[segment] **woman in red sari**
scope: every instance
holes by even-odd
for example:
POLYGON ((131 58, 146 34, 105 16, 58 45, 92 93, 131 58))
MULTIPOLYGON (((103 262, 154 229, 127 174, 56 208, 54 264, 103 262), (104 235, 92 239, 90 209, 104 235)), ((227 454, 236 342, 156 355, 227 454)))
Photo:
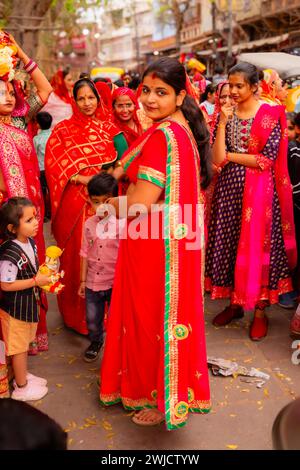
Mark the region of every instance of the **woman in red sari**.
POLYGON ((114 119, 116 125, 124 134, 126 141, 130 147, 135 141, 143 132, 143 130, 137 115, 138 103, 135 93, 130 89, 126 87, 120 87, 113 92, 112 96, 114 119))
POLYGON ((259 102, 256 97, 258 85, 258 73, 255 67, 246 63, 241 63, 229 70, 229 85, 235 108, 229 102, 222 107, 216 130, 213 148, 213 159, 220 171, 213 198, 208 240, 206 264, 206 287, 211 293, 213 299, 230 297, 230 305, 213 319, 214 326, 223 326, 235 319, 242 318, 245 310, 254 309, 254 318, 250 328, 250 339, 257 341, 266 336, 268 325, 265 309, 268 305, 278 302, 278 295, 292 290, 290 272, 295 264, 296 253, 292 204, 292 190, 287 169, 287 133, 284 106, 272 106, 259 102))
POLYGON ((133 417, 134 423, 146 426, 165 422, 168 430, 177 429, 186 423, 188 412, 207 413, 210 408, 210 398, 206 354, 203 307, 203 273, 204 253, 203 204, 200 179, 204 188, 209 182, 209 137, 202 114, 196 103, 187 93, 187 79, 184 67, 177 60, 164 57, 148 67, 144 74, 141 100, 148 115, 156 123, 137 140, 122 159, 123 168, 131 182, 126 196, 110 199, 107 206, 121 214, 122 203, 126 202, 134 220, 128 221, 127 236, 121 241, 100 380, 100 399, 103 404, 110 405, 121 402, 126 409, 139 410, 133 417), (138 219, 134 218, 139 210, 142 214, 138 219), (189 212, 180 217, 180 210, 189 212), (138 205, 135 212, 134 204, 138 205))
POLYGON ((55 127, 47 143, 45 159, 45 170, 51 198, 52 227, 53 233, 59 247, 64 250, 61 260, 61 267, 65 272, 64 282, 65 287, 58 297, 58 305, 66 326, 71 328, 82 334, 87 334, 85 314, 85 301, 76 295, 80 284, 80 259, 79 254, 85 220, 93 214, 88 203, 88 197, 86 186, 92 176, 104 169, 110 168, 123 153, 127 147, 124 137, 110 121, 99 121, 96 116, 100 99, 93 82, 88 79, 80 79, 75 83, 73 92, 75 101, 73 107, 73 116, 68 120, 64 120, 55 127))

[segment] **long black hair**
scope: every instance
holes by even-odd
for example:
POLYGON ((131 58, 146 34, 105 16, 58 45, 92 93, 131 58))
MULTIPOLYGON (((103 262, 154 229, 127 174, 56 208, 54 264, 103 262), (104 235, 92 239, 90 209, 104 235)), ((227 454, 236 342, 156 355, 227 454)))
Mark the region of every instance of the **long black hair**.
POLYGON ((87 86, 89 87, 97 99, 98 103, 100 102, 100 97, 98 92, 93 81, 88 78, 83 78, 76 81, 73 88, 73 95, 76 102, 77 100, 78 92, 82 87, 87 86))
MULTIPOLYGON (((212 174, 211 155, 209 141, 209 134, 202 112, 194 99, 189 95, 186 96, 181 107, 181 111, 188 122, 197 144, 200 156, 201 168, 201 187, 206 188, 209 184, 211 180, 212 174)), ((177 95, 179 94, 181 90, 186 90, 186 74, 184 66, 177 59, 166 57, 162 57, 148 66, 143 75, 142 80, 148 75, 154 73, 156 77, 160 79, 167 84, 172 87, 177 95)))

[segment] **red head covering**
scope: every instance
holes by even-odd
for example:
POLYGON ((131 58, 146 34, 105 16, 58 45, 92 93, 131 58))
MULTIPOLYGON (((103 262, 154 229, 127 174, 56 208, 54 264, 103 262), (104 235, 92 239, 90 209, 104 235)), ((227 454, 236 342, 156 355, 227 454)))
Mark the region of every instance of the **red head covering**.
POLYGON ((66 103, 71 103, 71 97, 69 93, 65 84, 64 78, 63 71, 59 70, 52 78, 50 82, 54 92, 60 99, 66 103))
POLYGON ((112 112, 112 100, 111 91, 108 85, 104 82, 98 81, 100 82, 95 83, 95 86, 102 101, 106 108, 111 112, 112 112))
POLYGON ((141 135, 143 131, 136 112, 139 107, 138 101, 135 93, 130 89, 126 87, 120 87, 115 89, 112 95, 112 103, 114 103, 118 97, 123 96, 128 96, 130 100, 134 103, 135 109, 133 115, 133 120, 135 124, 137 129, 136 131, 128 126, 127 124, 120 120, 114 109, 113 111, 114 121, 118 128, 123 132, 125 137, 128 144, 129 145, 137 139, 141 135))

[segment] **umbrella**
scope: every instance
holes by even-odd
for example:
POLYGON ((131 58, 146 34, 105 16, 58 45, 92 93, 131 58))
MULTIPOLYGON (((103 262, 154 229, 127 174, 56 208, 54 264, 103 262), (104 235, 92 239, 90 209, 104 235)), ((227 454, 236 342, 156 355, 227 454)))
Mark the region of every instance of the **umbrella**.
POLYGON ((276 70, 282 79, 287 79, 293 77, 300 76, 300 57, 295 55, 290 54, 281 52, 266 52, 262 53, 243 53, 238 56, 238 61, 241 62, 241 61, 250 63, 254 65, 260 69, 266 69, 270 68, 276 70))

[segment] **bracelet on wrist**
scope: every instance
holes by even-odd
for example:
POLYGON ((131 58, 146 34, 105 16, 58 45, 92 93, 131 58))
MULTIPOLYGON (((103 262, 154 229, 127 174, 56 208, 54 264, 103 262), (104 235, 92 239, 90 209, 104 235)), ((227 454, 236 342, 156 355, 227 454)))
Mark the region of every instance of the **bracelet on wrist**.
POLYGON ((30 60, 26 65, 25 67, 24 65, 24 71, 25 69, 27 73, 32 74, 34 71, 38 66, 34 61, 30 59, 30 60))
POLYGON ((34 277, 32 278, 34 282, 34 287, 38 286, 37 285, 36 276, 32 276, 34 277))
POLYGON ((77 180, 79 175, 77 174, 73 176, 72 176, 70 180, 73 184, 77 185, 77 180))
POLYGON ((26 65, 25 64, 23 68, 26 70, 32 65, 33 61, 32 59, 29 59, 29 61, 26 65))
POLYGON ((229 162, 228 157, 228 155, 226 151, 225 157, 220 164, 216 165, 217 166, 217 170, 220 172, 221 172, 225 165, 229 162))

